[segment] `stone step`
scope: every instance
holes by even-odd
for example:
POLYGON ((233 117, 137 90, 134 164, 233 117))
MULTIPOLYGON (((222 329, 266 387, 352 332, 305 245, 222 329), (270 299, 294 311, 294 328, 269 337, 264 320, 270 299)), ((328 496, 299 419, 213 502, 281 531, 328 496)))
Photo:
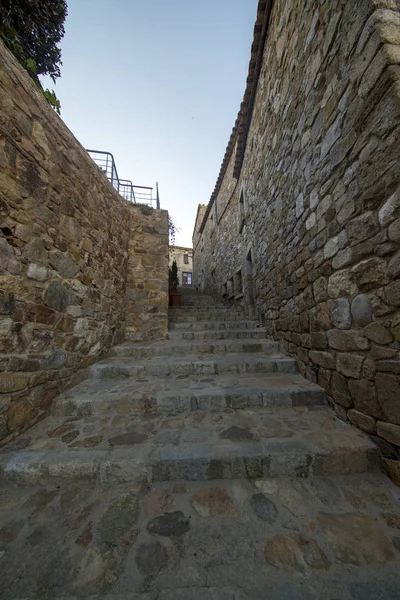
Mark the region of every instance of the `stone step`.
POLYGON ((127 342, 115 346, 109 351, 109 356, 122 357, 129 357, 137 359, 148 358, 159 356, 166 356, 196 354, 214 354, 212 355, 227 353, 260 353, 268 355, 279 353, 279 343, 274 341, 246 340, 247 341, 235 340, 231 340, 207 342, 195 341, 168 340, 164 342, 137 343, 127 342))
POLYGON ((206 302, 182 302, 181 306, 179 307, 168 307, 172 310, 175 310, 175 308, 188 309, 215 309, 220 308, 224 309, 228 308, 222 303, 208 301, 206 302))
POLYGON ((210 322, 216 321, 227 322, 243 321, 247 320, 246 317, 240 314, 235 314, 228 312, 224 314, 219 313, 201 314, 190 314, 178 316, 175 315, 169 316, 169 323, 188 323, 209 321, 210 322))
POLYGON ((102 415, 113 411, 117 414, 131 414, 133 419, 138 414, 152 414, 159 413, 178 414, 182 412, 249 408, 259 406, 311 406, 326 404, 326 394, 322 388, 306 380, 298 374, 253 373, 234 376, 230 374, 204 378, 200 376, 191 378, 169 377, 164 381, 159 378, 141 379, 135 381, 103 380, 88 380, 65 392, 54 401, 51 411, 54 416, 79 416, 102 415))
POLYGON ((206 330, 227 330, 250 329, 255 329, 260 325, 255 321, 243 319, 237 320, 199 321, 191 320, 193 321, 169 321, 169 331, 179 330, 201 331, 206 330))
POLYGON ((32 484, 49 480, 56 483, 71 481, 85 481, 112 484, 124 482, 143 482, 149 484, 159 481, 175 480, 258 479, 274 478, 283 476, 304 477, 354 474, 378 470, 378 448, 361 432, 337 419, 328 407, 273 407, 248 410, 183 413, 177 417, 154 415, 137 415, 133 421, 130 415, 111 415, 105 417, 85 417, 78 419, 51 417, 37 424, 11 444, 0 451, 0 472, 3 479, 25 484, 32 484))
POLYGON ((230 312, 234 314, 240 314, 239 311, 229 311, 226 307, 222 306, 206 306, 202 307, 186 306, 179 307, 169 307, 168 312, 169 316, 182 316, 190 314, 198 314, 202 313, 207 314, 211 312, 218 312, 225 313, 230 312))
POLYGON ((266 339, 266 334, 264 328, 254 328, 252 329, 231 329, 209 330, 197 331, 175 330, 170 330, 168 336, 170 340, 197 340, 201 341, 216 340, 241 339, 266 339))
POLYGON ((218 315, 218 314, 225 315, 243 315, 243 311, 236 309, 230 309, 226 307, 205 307, 201 308, 189 307, 170 307, 168 313, 170 317, 178 318, 191 315, 203 316, 208 316, 213 314, 218 315))
POLYGON ((160 377, 175 375, 187 376, 198 375, 214 375, 224 373, 272 373, 276 372, 283 373, 297 373, 297 365, 295 360, 280 354, 267 356, 254 353, 243 353, 238 354, 220 355, 203 354, 199 355, 188 355, 184 358, 165 356, 161 357, 157 356, 147 360, 134 360, 127 358, 109 358, 95 364, 91 368, 91 375, 96 378, 119 378, 155 376, 160 377))
MULTIPOLYGON (((211 307, 226 308, 226 305, 211 298, 207 299, 197 298, 186 298, 182 297, 181 308, 189 307, 200 308, 207 307, 211 307)), ((174 306, 169 308, 174 309, 174 306)))

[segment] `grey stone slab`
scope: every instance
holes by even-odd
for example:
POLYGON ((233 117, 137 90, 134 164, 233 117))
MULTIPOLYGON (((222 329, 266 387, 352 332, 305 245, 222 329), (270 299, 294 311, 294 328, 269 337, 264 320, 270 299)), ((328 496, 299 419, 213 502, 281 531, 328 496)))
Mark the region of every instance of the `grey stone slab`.
POLYGON ((8 480, 24 484, 34 484, 46 479, 50 479, 54 481, 61 481, 70 479, 78 481, 94 481, 98 475, 99 465, 96 459, 105 458, 105 453, 88 456, 86 453, 81 452, 58 454, 52 455, 51 453, 41 452, 21 452, 16 454, 11 458, 3 462, 3 477, 8 480))
POLYGON ((164 445, 164 447, 155 449, 152 455, 152 460, 157 461, 161 460, 164 461, 208 459, 213 455, 213 448, 209 445, 202 445, 198 444, 194 445, 187 444, 183 446, 164 445))
POLYGON ((203 587, 201 588, 186 588, 170 590, 165 590, 160 592, 159 600, 234 600, 241 600, 240 590, 238 588, 234 589, 230 588, 214 588, 203 587))
POLYGON ((155 342, 151 344, 140 344, 126 343, 113 347, 110 352, 110 356, 129 358, 129 357, 138 359, 155 357, 156 356, 166 356, 192 354, 204 354, 209 353, 216 354, 244 352, 247 353, 254 352, 266 354, 271 354, 279 352, 279 343, 272 341, 262 341, 249 339, 244 341, 235 339, 228 339, 224 341, 212 340, 206 340, 197 342, 181 340, 171 340, 163 342, 155 342))
POLYGON ((400 582, 400 578, 393 578, 392 581, 381 580, 379 581, 374 580, 359 582, 361 581, 349 583, 349 590, 352 600, 398 600, 399 596, 400 582))
POLYGON ((271 477, 280 476, 306 477, 309 475, 311 466, 313 459, 313 452, 311 448, 305 444, 297 441, 283 441, 279 442, 265 442, 265 446, 270 462, 270 469, 269 473, 271 477))

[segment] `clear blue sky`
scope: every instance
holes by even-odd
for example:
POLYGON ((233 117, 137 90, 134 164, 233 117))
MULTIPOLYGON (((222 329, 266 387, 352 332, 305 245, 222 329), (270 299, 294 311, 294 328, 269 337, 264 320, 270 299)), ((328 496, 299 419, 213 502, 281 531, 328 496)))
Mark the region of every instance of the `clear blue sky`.
POLYGON ((120 178, 131 179, 135 184, 154 186, 159 181, 161 206, 169 211, 180 231, 177 236, 177 244, 190 246, 197 204, 208 202, 216 181, 225 150, 244 93, 257 4, 257 0, 68 0, 68 16, 65 24, 66 34, 61 43, 63 65, 56 86, 45 78, 45 85, 55 90, 62 104, 62 118, 84 147, 113 152, 120 178))

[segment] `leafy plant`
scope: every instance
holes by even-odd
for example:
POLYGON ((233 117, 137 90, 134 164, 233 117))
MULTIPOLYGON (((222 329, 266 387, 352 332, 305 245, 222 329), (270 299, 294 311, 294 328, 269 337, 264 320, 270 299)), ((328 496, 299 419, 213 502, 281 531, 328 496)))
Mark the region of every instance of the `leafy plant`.
POLYGON ((45 98, 60 115, 60 103, 53 90, 44 90, 39 80, 38 75, 49 75, 54 82, 60 76, 61 56, 61 51, 57 44, 62 38, 65 32, 64 27, 64 22, 67 15, 67 5, 65 0, 0 0, 0 37, 21 64, 27 71, 38 87, 42 90, 45 98))
POLYGON ((169 214, 168 216, 168 220, 169 240, 169 245, 174 247, 175 245, 175 240, 177 229, 171 216, 169 214))
POLYGON ((59 115, 61 114, 61 105, 53 89, 50 93, 50 90, 48 89, 44 90, 43 89, 43 93, 45 98, 59 115))
POLYGON ((175 291, 179 285, 178 269, 177 264, 175 259, 172 263, 171 267, 169 269, 169 282, 170 288, 175 291))
POLYGON ((144 215, 151 215, 154 209, 149 205, 141 203, 135 203, 134 206, 140 210, 144 215))
POLYGON ((176 234, 179 230, 176 226, 171 216, 169 214, 168 216, 168 220, 169 242, 169 257, 175 259, 175 250, 176 234))

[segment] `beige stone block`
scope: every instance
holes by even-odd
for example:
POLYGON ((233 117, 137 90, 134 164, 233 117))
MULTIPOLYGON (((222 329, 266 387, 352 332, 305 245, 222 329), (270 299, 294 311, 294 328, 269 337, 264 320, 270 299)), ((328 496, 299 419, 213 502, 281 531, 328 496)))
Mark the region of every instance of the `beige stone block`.
POLYGON ((346 377, 359 378, 361 373, 361 368, 365 357, 359 355, 347 353, 337 353, 337 359, 336 364, 338 372, 346 377))
POLYGON ((366 291, 367 291, 388 283, 389 279, 387 274, 386 263, 382 258, 371 258, 362 261, 351 269, 351 273, 359 287, 366 291))
POLYGON ((383 463, 384 467, 390 478, 396 485, 400 487, 400 461, 395 460, 387 458, 383 458, 383 463))
POLYGON ((385 419, 396 424, 400 425, 400 383, 398 377, 389 373, 377 373, 375 379, 379 403, 382 409, 385 419))
POLYGON ((391 223, 395 218, 396 212, 400 207, 400 186, 388 199, 383 205, 380 209, 378 215, 379 221, 382 227, 385 227, 391 223))
POLYGON ((393 10, 388 10, 380 11, 380 18, 376 26, 382 42, 386 44, 391 44, 400 45, 400 15, 395 0, 386 0, 387 8, 393 10))
POLYGON ((349 270, 341 270, 334 273, 329 277, 328 284, 328 293, 330 298, 336 298, 356 295, 357 291, 357 287, 353 281, 349 270))
POLYGON ((60 235, 68 240, 79 244, 81 237, 81 228, 78 222, 75 218, 66 215, 62 215, 60 221, 60 235))
POLYGON ((389 239, 397 243, 400 243, 400 217, 390 224, 390 225, 388 229, 388 233, 389 239))
POLYGON ((30 240, 32 236, 33 232, 33 228, 31 224, 30 225, 26 225, 20 224, 18 223, 15 228, 14 235, 18 238, 26 242, 30 240))
POLYGON ((391 333, 396 341, 400 341, 400 313, 397 313, 392 320, 391 331, 391 333))
POLYGON ((327 332, 328 343, 330 347, 340 351, 346 352, 354 350, 365 350, 369 348, 369 341, 357 330, 345 330, 333 329, 327 332))
POLYGON ((379 421, 377 423, 377 434, 382 437, 389 442, 394 444, 400 447, 400 426, 392 423, 388 423, 379 421))
POLYGON ((345 408, 351 407, 353 403, 349 390, 348 384, 345 378, 339 373, 333 372, 331 380, 331 391, 332 395, 336 402, 345 408))
POLYGON ((20 400, 18 401, 14 401, 10 406, 7 413, 8 419, 8 427, 11 432, 22 427, 29 423, 36 415, 37 411, 28 401, 24 400, 20 400))
POLYGON ((317 329, 321 329, 326 330, 330 329, 333 325, 332 316, 332 301, 329 300, 320 304, 316 308, 316 314, 315 318, 317 329))
POLYGON ((376 84, 379 78, 388 65, 400 63, 400 47, 392 44, 384 44, 383 46, 376 55, 367 69, 360 83, 358 93, 362 98, 366 98, 376 84))
POLYGON ((389 330, 378 322, 372 322, 364 328, 363 332, 366 337, 376 343, 381 345, 388 344, 392 342, 393 338, 389 330))
POLYGON ((362 369, 362 377, 368 380, 374 380, 376 372, 376 367, 375 362, 371 356, 367 356, 364 361, 362 369))
POLYGON ((333 355, 328 352, 318 351, 310 351, 308 354, 311 361, 315 364, 323 367, 327 369, 334 369, 335 365, 335 359, 333 355))
POLYGON ((394 560, 395 556, 392 543, 384 534, 375 519, 368 515, 353 513, 342 514, 324 513, 320 512, 318 516, 318 520, 323 536, 333 555, 341 564, 362 567, 369 567, 386 564, 389 560, 394 560))
POLYGON ((0 374, 0 393, 6 393, 18 391, 23 389, 27 387, 29 382, 29 376, 19 373, 14 373, 4 372, 0 374))
POLYGON ((367 432, 367 433, 376 434, 377 428, 376 422, 373 418, 358 411, 353 409, 350 409, 347 414, 349 419, 352 424, 367 432))
POLYGON ((2 314, 0 317, 0 339, 7 341, 9 340, 12 334, 13 326, 14 324, 13 320, 9 317, 4 317, 2 314))
POLYGON ((374 382, 369 381, 365 379, 361 379, 359 380, 349 380, 348 385, 356 409, 363 413, 376 418, 382 418, 382 411, 379 405, 374 382))

